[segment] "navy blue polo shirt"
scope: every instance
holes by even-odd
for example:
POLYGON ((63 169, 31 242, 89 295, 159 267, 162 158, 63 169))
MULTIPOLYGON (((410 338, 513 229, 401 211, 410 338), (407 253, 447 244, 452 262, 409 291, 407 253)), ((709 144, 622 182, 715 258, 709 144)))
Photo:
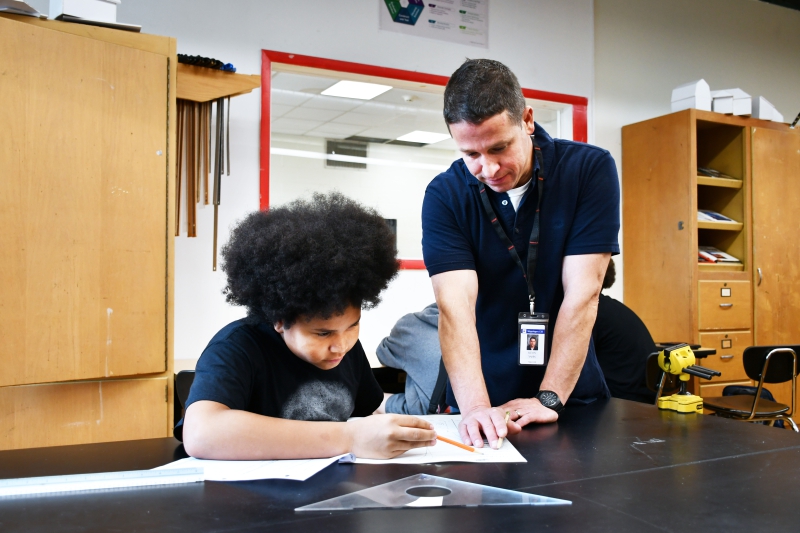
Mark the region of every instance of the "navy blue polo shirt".
MULTIPOLYGON (((480 184, 460 158, 428 185, 423 202, 422 217, 424 262, 430 276, 453 270, 474 270, 477 274, 479 289, 476 305, 476 324, 481 353, 483 374, 492 405, 500 405, 513 399, 532 397, 538 392, 546 368, 518 365, 517 313, 530 311, 527 285, 521 271, 494 230, 481 202, 479 190, 480 184)), ((548 348, 564 294, 561 276, 564 256, 603 253, 619 254, 620 203, 619 186, 615 163, 608 151, 586 144, 552 138, 536 123, 534 137, 542 151, 544 170, 543 198, 541 202, 539 252, 533 283, 536 294, 535 311, 550 313, 548 348)), ((515 212, 507 193, 495 193, 486 186, 486 191, 503 228, 515 246, 522 262, 526 264, 528 247, 538 196, 538 188, 532 183, 515 212)), ((570 398, 570 403, 587 403, 610 395, 590 340, 587 357, 575 388, 570 398)), ((448 404, 456 405, 452 390, 448 385, 448 404)), ((535 169, 539 166, 534 156, 535 169)))

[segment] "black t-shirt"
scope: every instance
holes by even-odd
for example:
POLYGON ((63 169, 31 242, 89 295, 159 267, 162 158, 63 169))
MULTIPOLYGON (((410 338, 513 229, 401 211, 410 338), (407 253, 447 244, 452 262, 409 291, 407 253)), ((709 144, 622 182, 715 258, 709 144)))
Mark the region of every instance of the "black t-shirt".
POLYGON ((646 361, 649 354, 656 351, 654 341, 642 320, 629 308, 622 303, 601 293, 596 322, 592 333, 598 362, 605 376, 607 384, 613 397, 648 403, 655 402, 655 393, 646 387, 646 361))
MULTIPOLYGON (((208 400, 223 404, 230 408, 277 418, 311 421, 345 421, 350 417, 368 416, 378 408, 383 398, 382 391, 374 376, 359 340, 334 369, 322 370, 294 355, 272 325, 262 322, 254 323, 243 318, 228 325, 213 337, 199 359, 186 407, 197 401, 208 400)), ((182 419, 174 430, 175 438, 182 439, 182 419)))

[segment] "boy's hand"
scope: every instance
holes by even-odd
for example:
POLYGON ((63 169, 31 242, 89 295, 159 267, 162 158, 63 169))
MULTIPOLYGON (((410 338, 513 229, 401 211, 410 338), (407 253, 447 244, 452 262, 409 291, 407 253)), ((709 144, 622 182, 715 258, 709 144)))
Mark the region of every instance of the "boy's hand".
POLYGON ((436 434, 431 424, 414 416, 406 415, 374 415, 368 417, 348 422, 347 426, 349 430, 351 442, 350 450, 358 457, 381 459, 394 457, 414 448, 436 445, 436 434))

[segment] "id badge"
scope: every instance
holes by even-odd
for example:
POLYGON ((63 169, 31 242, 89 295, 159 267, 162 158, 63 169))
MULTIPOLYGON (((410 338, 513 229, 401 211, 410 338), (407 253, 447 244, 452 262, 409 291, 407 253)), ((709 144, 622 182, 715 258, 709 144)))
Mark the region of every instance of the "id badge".
POLYGON ((519 313, 518 317, 519 347, 519 365, 526 365, 543 366, 547 364, 547 353, 546 348, 549 317, 549 313, 519 313))

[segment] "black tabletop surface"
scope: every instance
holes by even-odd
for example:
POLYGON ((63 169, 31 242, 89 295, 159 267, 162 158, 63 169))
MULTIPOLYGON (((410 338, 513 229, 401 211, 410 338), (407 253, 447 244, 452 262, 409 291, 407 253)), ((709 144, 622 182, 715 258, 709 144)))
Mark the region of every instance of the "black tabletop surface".
MULTIPOLYGON (((377 532, 452 531, 456 532, 563 531, 655 532, 660 531, 798 531, 800 508, 796 501, 800 480, 800 436, 790 431, 696 414, 683 415, 624 400, 609 400, 585 407, 567 408, 556 424, 528 428, 510 439, 526 458, 527 464, 351 465, 335 464, 304 482, 273 480, 230 483, 213 482, 165 487, 127 489, 5 499, 0 498, 0 531, 216 531, 377 532), (573 501, 572 506, 449 508, 296 513, 294 508, 417 474, 424 473, 573 501)), ((186 456, 179 442, 172 439, 147 440, 0 452, 0 478, 143 469, 152 468, 186 456)))

